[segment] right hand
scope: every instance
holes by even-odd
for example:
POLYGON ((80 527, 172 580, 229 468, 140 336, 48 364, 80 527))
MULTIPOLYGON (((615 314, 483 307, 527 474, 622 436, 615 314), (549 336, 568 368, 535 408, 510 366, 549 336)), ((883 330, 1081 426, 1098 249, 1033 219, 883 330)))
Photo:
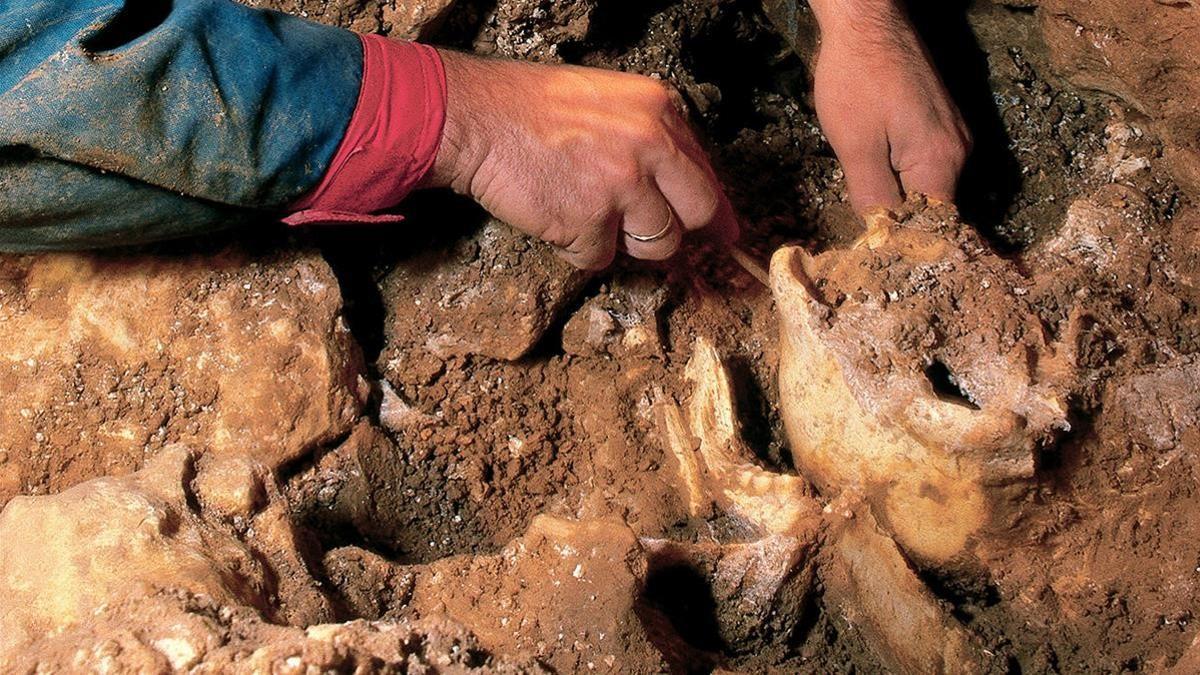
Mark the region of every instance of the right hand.
POLYGON ((561 256, 578 267, 598 270, 609 265, 620 247, 636 258, 659 260, 671 257, 680 246, 684 231, 709 229, 728 242, 737 237, 735 215, 702 149, 675 105, 676 96, 663 84, 650 78, 604 70, 485 59, 442 50, 446 70, 449 100, 442 146, 425 186, 449 187, 476 200, 495 216, 556 246, 561 256), (668 235, 653 242, 641 242, 627 235, 651 236, 670 223, 674 223, 668 235))

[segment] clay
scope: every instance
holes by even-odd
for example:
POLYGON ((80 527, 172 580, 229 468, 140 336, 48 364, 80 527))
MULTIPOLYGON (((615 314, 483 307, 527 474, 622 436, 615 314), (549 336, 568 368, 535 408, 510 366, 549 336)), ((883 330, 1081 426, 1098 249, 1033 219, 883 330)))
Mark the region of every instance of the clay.
POLYGON ((444 559, 416 572, 412 596, 404 612, 422 616, 429 613, 446 614, 475 632, 484 646, 505 653, 530 653, 558 672, 614 671, 657 672, 665 666, 634 610, 646 572, 646 562, 636 538, 628 528, 617 522, 573 522, 538 516, 521 538, 509 544, 496 555, 444 559))
POLYGON ((101 608, 81 624, 40 642, 37 647, 0 663, 18 672, 92 670, 116 673, 177 672, 212 673, 284 673, 307 672, 401 673, 405 672, 537 674, 550 672, 533 661, 498 658, 487 654, 472 635, 454 623, 439 619, 409 623, 352 621, 347 623, 313 625, 306 628, 269 624, 248 607, 215 604, 210 597, 183 592, 161 592, 151 596, 132 598, 101 608), (130 617, 138 617, 138 627, 131 631, 130 617))
POLYGON ((563 329, 563 349, 566 353, 581 356, 609 356, 619 358, 661 358, 665 356, 660 314, 666 300, 667 290, 652 279, 640 278, 619 278, 591 298, 571 316, 563 329))
POLYGON ((799 466, 833 495, 842 490, 862 491, 880 510, 881 517, 907 552, 927 562, 945 563, 967 551, 985 530, 1005 530, 1022 488, 1033 483, 1035 452, 1068 427, 1065 393, 1071 378, 1070 350, 1051 345, 1027 300, 1028 283, 1013 265, 999 257, 947 207, 911 202, 898 214, 879 214, 865 235, 848 250, 834 250, 813 258, 800 248, 781 249, 772 259, 771 278, 781 317, 781 404, 799 466))
POLYGON ((343 319, 339 284, 319 255, 291 250, 263 257, 231 250, 214 255, 179 256, 115 256, 57 255, 7 259, 8 269, 0 278, 0 450, 0 506, 14 495, 56 491, 95 476, 132 472, 169 443, 188 443, 227 456, 249 452, 272 467, 287 462, 349 431, 367 392, 358 350, 343 319))
POLYGON ((389 298, 385 331, 388 345, 420 349, 440 359, 471 354, 511 360, 520 358, 534 346, 562 310, 581 290, 588 276, 555 257, 547 244, 533 241, 499 221, 491 220, 481 229, 454 243, 450 256, 446 251, 430 251, 396 268, 382 284, 384 297, 389 298))
POLYGON ((456 0, 239 0, 248 6, 272 9, 296 15, 330 25, 338 26, 361 33, 380 33, 394 39, 409 40, 429 40, 439 27, 456 0))
POLYGON ((392 0, 383 4, 381 19, 381 32, 394 39, 409 40, 429 40, 445 19, 455 4, 455 0, 392 0))
POLYGON ((360 549, 348 548, 332 551, 324 562, 336 584, 345 584, 351 604, 362 611, 405 623, 421 618, 445 616, 470 629, 488 650, 499 653, 531 655, 557 672, 656 672, 667 666, 639 618, 641 589, 647 574, 647 561, 636 536, 620 521, 569 521, 539 515, 524 534, 493 555, 456 556, 421 565, 398 565, 360 549), (372 588, 372 594, 360 593, 361 588, 372 588))
POLYGON ((560 50, 568 48, 581 41, 588 33, 593 14, 600 3, 596 0, 571 0, 567 2, 555 2, 548 0, 501 0, 484 19, 485 28, 482 42, 487 50, 493 46, 497 55, 538 61, 561 62, 560 50))
POLYGON ((1114 1, 1094 2, 1083 0, 1048 0, 1040 6, 1044 34, 1057 68, 1079 86, 1094 88, 1121 98, 1154 120, 1168 146, 1165 158, 1175 179, 1194 195, 1200 194, 1200 115, 1194 103, 1200 96, 1200 56, 1194 47, 1200 39, 1200 8, 1190 1, 1135 4, 1114 1))

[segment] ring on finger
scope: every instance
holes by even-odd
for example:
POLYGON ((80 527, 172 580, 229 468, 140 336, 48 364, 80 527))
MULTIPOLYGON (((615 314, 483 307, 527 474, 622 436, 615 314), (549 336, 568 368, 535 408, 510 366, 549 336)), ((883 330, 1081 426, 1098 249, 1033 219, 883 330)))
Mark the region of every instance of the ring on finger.
POLYGON ((626 235, 639 242, 648 243, 658 241, 668 236, 674 227, 676 218, 673 210, 668 209, 668 214, 666 222, 661 230, 651 235, 641 235, 626 231, 626 235))

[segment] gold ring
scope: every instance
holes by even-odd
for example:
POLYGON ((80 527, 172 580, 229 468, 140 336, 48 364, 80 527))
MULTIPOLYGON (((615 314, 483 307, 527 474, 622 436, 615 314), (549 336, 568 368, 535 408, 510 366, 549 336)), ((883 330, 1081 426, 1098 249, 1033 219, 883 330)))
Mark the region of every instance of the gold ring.
POLYGON ((626 232, 625 234, 636 241, 644 243, 651 243, 665 238, 671 231, 674 226, 675 220, 675 216, 673 210, 669 209, 666 223, 660 231, 652 235, 641 235, 630 232, 626 232))

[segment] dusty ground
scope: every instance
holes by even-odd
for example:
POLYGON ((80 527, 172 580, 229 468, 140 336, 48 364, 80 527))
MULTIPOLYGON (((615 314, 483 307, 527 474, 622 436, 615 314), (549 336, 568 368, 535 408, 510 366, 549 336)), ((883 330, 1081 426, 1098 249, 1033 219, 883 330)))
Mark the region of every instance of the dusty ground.
POLYGON ((816 125, 806 87, 815 39, 805 10, 782 36, 754 2, 717 1, 259 0, 328 23, 455 44, 481 53, 622 68, 665 78, 682 91, 745 220, 745 246, 765 264, 781 245, 803 245, 812 266, 774 265, 775 295, 720 252, 700 243, 673 265, 629 263, 591 278, 566 268, 544 249, 444 195, 422 195, 406 207, 410 237, 374 230, 280 234, 117 254, 0 260, 0 506, 0 670, 109 669, 500 671, 1006 672, 1195 671, 1200 515, 1193 505, 1200 468, 1200 317, 1198 120, 1200 8, 1189 2, 1137 5, 1067 0, 955 3, 919 20, 978 138, 965 178, 960 215, 915 203, 849 250, 866 231, 845 205, 840 172, 816 125))

